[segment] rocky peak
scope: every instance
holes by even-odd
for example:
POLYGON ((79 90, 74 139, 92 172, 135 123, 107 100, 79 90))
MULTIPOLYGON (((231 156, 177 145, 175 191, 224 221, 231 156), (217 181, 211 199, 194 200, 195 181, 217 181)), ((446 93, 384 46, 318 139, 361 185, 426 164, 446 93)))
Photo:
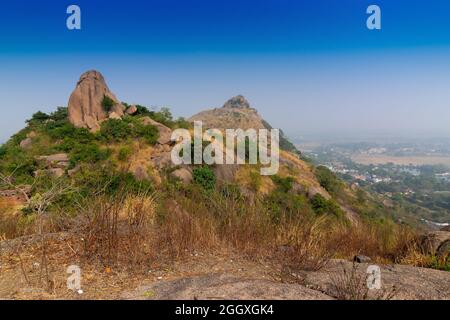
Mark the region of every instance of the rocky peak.
POLYGON ((116 118, 122 116, 125 108, 109 89, 102 74, 94 70, 85 72, 81 75, 76 87, 70 96, 68 106, 69 120, 74 126, 79 127, 87 128, 93 131, 97 131, 100 127, 99 123, 104 120, 112 116, 116 118), (104 98, 107 97, 112 101, 112 105, 109 110, 105 110, 103 103, 104 98))
POLYGON ((226 102, 223 106, 223 108, 231 108, 246 109, 250 108, 250 104, 249 103, 245 98, 245 97, 241 95, 236 95, 238 96, 233 97, 226 102))

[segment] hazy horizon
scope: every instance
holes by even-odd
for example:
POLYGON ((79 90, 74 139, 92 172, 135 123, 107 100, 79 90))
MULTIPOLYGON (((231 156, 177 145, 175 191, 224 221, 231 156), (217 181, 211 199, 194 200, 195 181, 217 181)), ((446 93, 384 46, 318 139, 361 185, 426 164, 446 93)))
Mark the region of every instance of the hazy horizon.
POLYGON ((2 7, 8 13, 0 22, 0 92, 3 115, 0 119, 0 143, 22 128, 26 119, 38 110, 50 112, 58 106, 66 106, 69 96, 82 72, 93 68, 102 72, 110 88, 124 102, 170 107, 174 115, 187 117, 207 108, 220 107, 231 96, 243 94, 265 119, 294 138, 307 134, 350 135, 374 134, 385 135, 450 137, 450 21, 444 14, 450 11, 450 3, 444 2, 377 1, 382 11, 382 31, 370 31, 365 27, 366 9, 371 1, 342 1, 339 5, 332 1, 260 1, 212 3, 191 0, 184 2, 129 1, 126 6, 99 0, 97 7, 87 1, 78 1, 82 11, 82 31, 70 31, 65 28, 65 4, 56 4, 47 0, 36 4, 8 3, 2 7), (113 22, 103 24, 107 17, 113 22))

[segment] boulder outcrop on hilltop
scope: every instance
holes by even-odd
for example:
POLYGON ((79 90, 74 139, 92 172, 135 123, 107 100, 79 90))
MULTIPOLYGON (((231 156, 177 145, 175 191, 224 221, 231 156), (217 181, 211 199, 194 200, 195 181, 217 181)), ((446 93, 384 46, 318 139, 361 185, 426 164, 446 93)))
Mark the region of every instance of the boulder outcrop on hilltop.
POLYGON ((92 70, 82 74, 76 86, 69 99, 68 108, 69 120, 74 126, 78 127, 87 128, 92 131, 97 131, 100 127, 99 123, 108 118, 120 118, 125 113, 125 108, 107 86, 104 78, 100 72, 92 70), (107 100, 107 106, 104 105, 107 100))
POLYGON ((230 98, 223 106, 223 108, 233 108, 248 109, 250 108, 250 104, 249 103, 244 96, 240 95, 237 95, 237 96, 230 98))
POLYGON ((261 117, 254 108, 251 108, 249 103, 242 95, 238 95, 229 99, 221 108, 217 108, 200 112, 188 119, 190 121, 203 121, 204 128, 231 129, 241 129, 245 130, 250 129, 264 129, 266 128, 261 117))

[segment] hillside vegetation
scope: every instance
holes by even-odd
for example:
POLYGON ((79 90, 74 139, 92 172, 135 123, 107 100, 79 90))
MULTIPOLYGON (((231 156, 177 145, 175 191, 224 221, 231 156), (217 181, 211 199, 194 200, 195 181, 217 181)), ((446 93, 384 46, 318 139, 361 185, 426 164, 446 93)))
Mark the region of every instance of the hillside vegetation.
POLYGON ((113 104, 102 96, 101 101, 110 117, 95 123, 94 130, 73 125, 67 108, 59 108, 51 114, 36 112, 25 127, 0 148, 0 236, 4 239, 13 239, 25 236, 38 236, 45 274, 49 280, 51 263, 57 263, 56 250, 51 250, 53 234, 64 234, 68 239, 73 257, 81 263, 141 272, 158 263, 171 263, 193 253, 230 253, 249 260, 279 265, 284 270, 319 270, 333 258, 352 259, 356 254, 365 255, 380 263, 403 263, 448 270, 448 255, 431 254, 421 249, 417 233, 407 226, 394 223, 387 208, 365 191, 350 188, 325 167, 315 167, 301 159, 290 145, 281 152, 280 169, 276 176, 260 176, 259 165, 191 165, 173 166, 170 162, 170 131, 176 128, 191 128, 191 123, 183 119, 174 120, 169 110, 152 111, 141 105, 113 104))

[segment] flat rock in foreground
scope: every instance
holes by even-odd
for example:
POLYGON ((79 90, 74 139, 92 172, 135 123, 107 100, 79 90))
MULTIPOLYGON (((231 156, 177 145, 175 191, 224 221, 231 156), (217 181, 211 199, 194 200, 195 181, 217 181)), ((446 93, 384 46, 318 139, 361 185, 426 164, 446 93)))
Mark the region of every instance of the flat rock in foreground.
MULTIPOLYGON (((379 290, 369 290, 368 295, 368 299, 376 299, 385 298, 390 294, 390 299, 399 300, 450 300, 450 272, 404 265, 394 264, 396 265, 380 265, 381 273, 381 280, 382 288, 379 290)), ((368 265, 375 265, 375 263, 362 263, 353 265, 353 263, 345 260, 332 260, 327 267, 319 271, 313 272, 299 272, 303 284, 332 296, 336 297, 338 296, 336 284, 342 288, 344 282, 344 278, 349 279, 354 272, 354 278, 360 278, 362 283, 366 283, 367 271, 368 265), (344 269, 346 276, 344 276, 344 269)))
POLYGON ((226 274, 219 274, 213 273, 204 275, 165 281, 159 281, 149 285, 143 285, 137 288, 135 291, 123 294, 123 298, 128 299, 144 299, 167 300, 190 300, 194 299, 235 300, 240 299, 255 300, 259 299, 290 300, 328 300, 333 298, 318 291, 312 290, 297 284, 286 284, 263 279, 251 279, 241 278, 226 274))

